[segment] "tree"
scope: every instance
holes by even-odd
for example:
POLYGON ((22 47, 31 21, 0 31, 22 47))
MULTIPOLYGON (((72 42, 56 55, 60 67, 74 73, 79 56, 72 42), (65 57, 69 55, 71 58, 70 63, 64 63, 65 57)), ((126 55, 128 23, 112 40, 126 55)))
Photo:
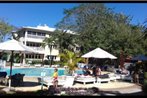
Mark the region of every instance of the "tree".
POLYGON ((78 66, 76 66, 79 61, 83 61, 83 59, 77 56, 79 56, 79 55, 73 52, 66 49, 65 48, 64 52, 59 54, 59 55, 61 59, 61 65, 68 66, 69 70, 69 74, 72 74, 75 70, 77 67, 78 66))
POLYGON ((22 35, 15 32, 16 31, 17 31, 21 28, 15 27, 13 29, 12 35, 13 39, 14 39, 18 41, 19 41, 19 40, 21 36, 22 35))
MULTIPOLYGON (((145 62, 144 66, 143 71, 144 69, 144 80, 142 88, 142 91, 145 93, 143 94, 147 94, 147 66, 145 66, 146 64, 145 62)), ((144 23, 144 28, 143 32, 144 36, 141 38, 144 40, 143 45, 145 46, 143 46, 146 50, 147 48, 147 18, 144 23)), ((146 54, 147 56, 147 53, 146 54)))
POLYGON ((57 45, 56 44, 55 40, 53 36, 51 36, 48 38, 46 37, 43 41, 42 47, 43 45, 44 49, 46 46, 49 48, 50 52, 50 66, 51 68, 52 58, 51 54, 53 47, 53 46, 57 45))
POLYGON ((145 42, 141 39, 143 35, 142 30, 142 26, 138 25, 134 25, 130 24, 131 18, 130 16, 127 16, 121 13, 116 13, 111 9, 105 6, 104 4, 100 3, 82 3, 84 4, 79 4, 79 5, 73 8, 69 9, 67 9, 64 11, 65 17, 56 25, 58 29, 73 30, 71 31, 77 32, 77 34, 75 42, 81 46, 81 51, 83 54, 98 47, 99 47, 119 57, 119 56, 121 49, 123 49, 125 55, 133 55, 141 53, 145 53, 145 48, 143 47, 145 43, 143 43, 145 42))
POLYGON ((3 19, 0 19, 0 42, 4 41, 6 38, 7 37, 9 36, 10 38, 11 36, 10 30, 11 32, 13 28, 13 26, 12 26, 3 19))
POLYGON ((59 30, 57 29, 54 33, 53 35, 57 45, 58 45, 59 50, 60 48, 60 52, 61 54, 64 50, 65 49, 72 51, 74 51, 73 48, 75 48, 75 41, 74 43, 75 39, 75 36, 77 35, 71 34, 67 31, 65 30, 59 30))

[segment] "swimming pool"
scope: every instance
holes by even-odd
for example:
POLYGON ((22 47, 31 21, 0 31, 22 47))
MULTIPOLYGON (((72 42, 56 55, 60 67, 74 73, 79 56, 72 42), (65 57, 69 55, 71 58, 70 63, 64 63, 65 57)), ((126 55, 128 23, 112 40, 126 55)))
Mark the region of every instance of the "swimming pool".
MULTIPOLYGON (((45 72, 45 76, 52 76, 53 72, 54 72, 54 68, 13 68, 12 71, 12 75, 16 74, 17 73, 25 74, 25 76, 41 76, 41 72, 45 72)), ((59 76, 64 75, 64 73, 65 69, 63 68, 58 68, 58 74, 59 76)), ((7 72, 7 75, 10 75, 10 68, 5 68, 2 70, 7 72)), ((82 74, 82 71, 81 70, 77 70, 76 73, 81 74, 82 74)))

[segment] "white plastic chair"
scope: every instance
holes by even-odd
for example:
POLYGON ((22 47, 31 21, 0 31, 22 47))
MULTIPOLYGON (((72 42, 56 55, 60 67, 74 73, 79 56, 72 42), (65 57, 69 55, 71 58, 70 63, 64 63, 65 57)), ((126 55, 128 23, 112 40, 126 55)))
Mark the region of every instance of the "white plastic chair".
POLYGON ((74 83, 74 77, 72 76, 66 76, 66 77, 63 87, 72 87, 74 83))

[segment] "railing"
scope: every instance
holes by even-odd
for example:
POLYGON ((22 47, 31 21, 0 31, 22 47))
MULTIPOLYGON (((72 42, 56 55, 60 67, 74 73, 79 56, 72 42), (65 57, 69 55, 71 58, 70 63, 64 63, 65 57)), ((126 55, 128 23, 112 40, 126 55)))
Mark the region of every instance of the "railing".
POLYGON ((44 36, 40 36, 32 35, 28 34, 27 37, 30 38, 37 38, 44 39, 46 37, 44 36))
POLYGON ((44 51, 44 48, 40 47, 29 47, 31 48, 38 51, 44 51))

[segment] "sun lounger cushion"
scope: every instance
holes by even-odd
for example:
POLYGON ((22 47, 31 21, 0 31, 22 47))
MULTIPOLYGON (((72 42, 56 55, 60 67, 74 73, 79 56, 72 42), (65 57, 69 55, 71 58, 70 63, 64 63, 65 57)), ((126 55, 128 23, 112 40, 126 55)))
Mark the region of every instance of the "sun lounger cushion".
POLYGON ((104 79, 105 78, 109 78, 109 75, 107 74, 102 74, 104 75, 100 75, 97 77, 104 79))
POLYGON ((95 81, 95 77, 89 76, 82 76, 77 78, 76 77, 75 82, 82 82, 85 86, 86 83, 91 82, 95 83, 96 79, 95 81))

